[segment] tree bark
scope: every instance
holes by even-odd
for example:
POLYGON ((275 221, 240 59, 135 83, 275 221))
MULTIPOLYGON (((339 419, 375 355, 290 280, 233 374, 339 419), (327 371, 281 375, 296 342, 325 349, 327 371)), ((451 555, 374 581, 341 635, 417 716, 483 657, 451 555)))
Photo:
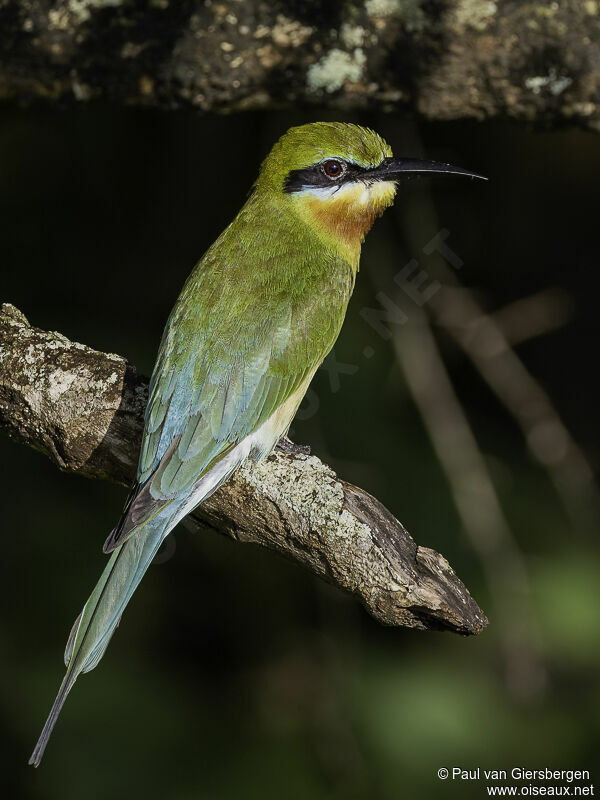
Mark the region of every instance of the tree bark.
POLYGON ((413 112, 427 119, 487 118, 500 116, 555 125, 570 121, 600 129, 600 0, 378 0, 298 3, 292 0, 147 0, 0 0, 0 98, 70 102, 101 99, 123 104, 168 108, 190 106, 203 111, 224 112, 252 109, 326 105, 341 111, 370 108, 413 112))
MULTIPOLYGON (((476 635, 486 627, 487 619, 442 555, 430 549, 417 546, 400 522, 370 494, 344 481, 314 455, 279 450, 259 465, 245 465, 191 516, 197 525, 215 530, 241 542, 257 543, 294 559, 320 577, 355 595, 372 615, 383 624, 476 635)), ((128 485, 134 478, 149 382, 120 356, 98 352, 56 333, 35 329, 16 308, 6 303, 0 309, 0 429, 13 439, 45 453, 61 469, 92 478, 108 479, 128 485)))

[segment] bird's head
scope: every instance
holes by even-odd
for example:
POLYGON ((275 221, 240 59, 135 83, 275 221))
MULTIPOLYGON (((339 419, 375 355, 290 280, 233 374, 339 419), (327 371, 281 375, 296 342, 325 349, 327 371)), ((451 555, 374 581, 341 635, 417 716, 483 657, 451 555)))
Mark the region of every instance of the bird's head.
POLYGON ((289 129, 274 146, 262 165, 260 173, 255 185, 257 192, 276 193, 282 201, 322 235, 329 238, 332 244, 339 246, 354 260, 358 258, 361 243, 374 221, 394 200, 398 181, 411 176, 428 173, 446 173, 480 177, 466 170, 437 162, 393 157, 392 150, 382 137, 372 130, 353 124, 334 122, 315 122, 289 129))

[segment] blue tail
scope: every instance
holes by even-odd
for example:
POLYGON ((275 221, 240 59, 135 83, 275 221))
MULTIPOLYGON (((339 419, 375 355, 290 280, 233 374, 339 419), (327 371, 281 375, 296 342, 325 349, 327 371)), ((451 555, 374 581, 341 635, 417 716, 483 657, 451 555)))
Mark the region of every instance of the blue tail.
POLYGON ((169 506, 143 526, 128 540, 114 551, 93 591, 73 627, 65 651, 65 662, 67 670, 51 710, 29 762, 37 767, 41 761, 45 748, 66 698, 79 675, 93 669, 102 657, 126 606, 169 531, 174 527, 173 520, 177 510, 169 506))

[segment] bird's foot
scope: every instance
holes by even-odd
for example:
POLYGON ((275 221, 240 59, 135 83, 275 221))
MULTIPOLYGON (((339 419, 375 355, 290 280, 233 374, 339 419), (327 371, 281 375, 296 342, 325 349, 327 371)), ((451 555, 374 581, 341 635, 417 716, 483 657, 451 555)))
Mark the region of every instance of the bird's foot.
POLYGON ((300 445, 293 442, 285 436, 280 438, 277 444, 277 448, 285 453, 294 455, 299 454, 310 455, 311 449, 309 445, 300 445))

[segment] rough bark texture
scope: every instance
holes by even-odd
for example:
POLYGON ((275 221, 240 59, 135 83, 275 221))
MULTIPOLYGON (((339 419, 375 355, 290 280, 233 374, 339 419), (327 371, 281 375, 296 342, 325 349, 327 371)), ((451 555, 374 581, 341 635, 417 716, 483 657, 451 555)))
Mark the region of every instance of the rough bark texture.
MULTIPOLYGON (((444 558, 433 550, 417 546, 403 526, 373 496, 343 481, 314 455, 277 451, 262 464, 244 467, 194 514, 194 521, 240 541, 258 543, 296 560, 314 573, 358 597, 371 614, 382 623, 424 629, 443 629, 465 634, 477 634, 488 624, 484 615, 444 558)), ((134 476, 147 396, 147 380, 118 355, 100 353, 57 334, 33 328, 16 308, 6 303, 0 310, 0 431, 47 454, 60 468, 89 477, 129 483, 134 476)))
POLYGON ((146 0, 0 0, 0 98, 70 102, 103 99, 119 103, 171 108, 189 106, 205 111, 227 112, 248 109, 317 104, 343 110, 367 108, 412 109, 427 119, 503 116, 552 124, 570 120, 600 128, 600 0, 369 0, 350 2, 279 0, 146 0))

